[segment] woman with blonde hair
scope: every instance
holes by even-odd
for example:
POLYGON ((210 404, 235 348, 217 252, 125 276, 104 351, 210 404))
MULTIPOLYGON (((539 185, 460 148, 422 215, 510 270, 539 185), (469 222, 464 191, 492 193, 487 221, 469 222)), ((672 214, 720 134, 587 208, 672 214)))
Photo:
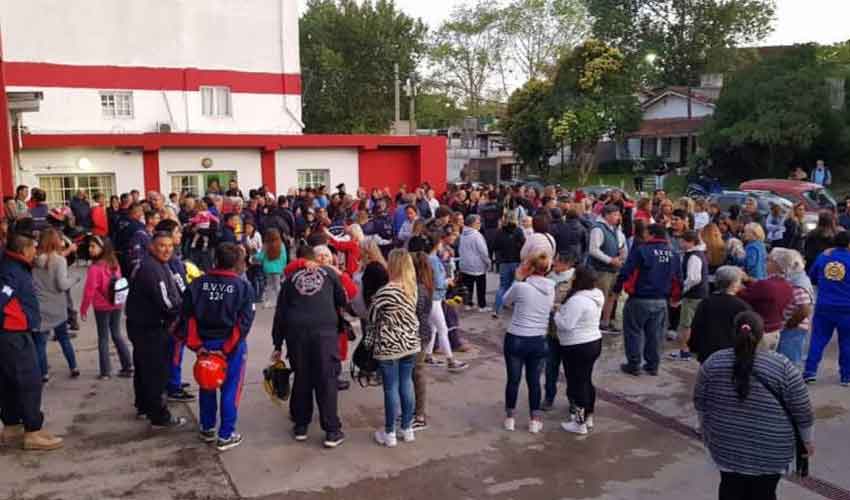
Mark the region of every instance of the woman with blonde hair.
POLYGON ((744 250, 745 254, 744 258, 739 260, 738 265, 742 266, 746 274, 752 279, 765 279, 767 276, 767 250, 764 242, 765 238, 765 233, 760 224, 752 222, 744 225, 743 234, 744 250))
POLYGON ((383 381, 385 413, 385 427, 375 432, 374 438, 381 446, 392 447, 397 446, 396 425, 396 408, 401 407, 401 428, 399 433, 405 443, 415 441, 413 425, 415 398, 412 376, 417 353, 421 350, 419 334, 419 321, 416 308, 418 298, 416 273, 411 256, 405 249, 395 249, 390 252, 387 267, 389 281, 375 295, 369 310, 369 323, 363 341, 365 346, 372 349, 374 358, 378 361, 383 381))
POLYGON ((728 256, 727 254, 726 243, 723 239, 721 232, 717 224, 711 222, 700 231, 701 238, 706 247, 706 255, 709 266, 709 273, 713 275, 718 268, 726 264, 728 256))
POLYGON ((70 278, 66 259, 63 255, 64 243, 60 233, 55 229, 49 228, 41 232, 38 245, 38 254, 33 262, 33 279, 38 300, 41 323, 39 331, 33 334, 36 346, 41 374, 44 381, 49 380, 46 344, 50 331, 54 331, 70 370, 70 377, 75 378, 80 375, 73 346, 70 339, 67 326, 68 318, 66 293, 80 280, 75 281, 70 278))
POLYGON ((361 256, 362 248, 365 237, 362 228, 359 224, 355 223, 345 227, 345 233, 349 238, 336 238, 326 227, 324 230, 328 238, 328 245, 332 246, 337 252, 341 252, 344 257, 344 270, 352 276, 361 268, 361 256))
POLYGON ((518 268, 516 275, 516 280, 504 295, 504 305, 514 305, 510 326, 505 336, 503 351, 506 365, 507 379, 505 394, 505 405, 506 417, 504 423, 505 430, 511 431, 515 430, 515 415, 520 381, 525 368, 528 389, 530 418, 528 430, 532 433, 540 433, 543 428, 541 404, 542 393, 540 379, 543 366, 548 353, 547 335, 550 315, 555 301, 555 283, 546 277, 551 266, 551 260, 547 254, 542 253, 531 256, 518 268))

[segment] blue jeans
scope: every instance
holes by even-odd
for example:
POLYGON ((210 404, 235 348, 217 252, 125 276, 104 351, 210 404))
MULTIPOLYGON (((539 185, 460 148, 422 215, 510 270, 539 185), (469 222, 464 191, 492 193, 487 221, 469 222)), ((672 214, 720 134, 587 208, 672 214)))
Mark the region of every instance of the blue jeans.
POLYGON ((128 346, 121 334, 121 325, 122 309, 108 311, 94 311, 97 329, 100 375, 103 376, 108 376, 112 375, 109 344, 110 337, 111 338, 119 357, 122 371, 126 371, 132 369, 132 357, 128 346))
POLYGON ((412 376, 415 365, 416 355, 412 355, 396 360, 383 360, 379 362, 384 392, 385 416, 385 432, 390 433, 395 432, 395 426, 397 410, 400 404, 402 417, 401 424, 402 429, 410 429, 414 418, 415 400, 414 386, 412 376))
POLYGON ((804 344, 807 331, 800 329, 781 330, 777 351, 786 357, 799 368, 802 369, 802 360, 804 344))
POLYGON ((840 378, 842 382, 850 382, 850 316, 844 311, 816 309, 812 322, 812 335, 805 367, 804 376, 809 377, 815 377, 825 348, 831 340, 834 332, 838 330, 840 378))
POLYGON ((497 313, 501 312, 503 305, 503 297, 514 281, 516 270, 520 263, 500 263, 499 266, 500 280, 500 284, 495 297, 495 303, 494 308, 497 313))
POLYGON ((652 372, 657 371, 660 361, 660 355, 667 322, 668 307, 666 299, 650 299, 628 298, 623 311, 623 325, 625 353, 629 367, 634 370, 640 369, 641 360, 643 356, 645 370, 652 372))
MULTIPOLYGON (((77 369, 77 364, 74 349, 69 336, 68 331, 67 321, 56 326, 53 330, 59 343, 70 370, 77 369)), ((35 332, 32 334, 36 349, 39 367, 42 377, 48 375, 47 346, 47 341, 49 336, 50 330, 42 332, 35 332)))
POLYGON ((526 382, 528 389, 530 415, 535 418, 541 414, 541 386, 540 377, 542 368, 548 354, 548 344, 545 336, 522 337, 507 333, 504 342, 504 355, 506 364, 507 378, 505 393, 506 415, 513 416, 517 403, 519 387, 524 367, 526 382))

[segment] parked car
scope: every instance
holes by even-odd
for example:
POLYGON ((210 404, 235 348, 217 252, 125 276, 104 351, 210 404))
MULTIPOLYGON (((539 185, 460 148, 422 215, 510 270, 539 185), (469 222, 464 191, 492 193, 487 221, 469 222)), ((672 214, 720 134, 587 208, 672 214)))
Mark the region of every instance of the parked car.
POLYGON ((580 188, 580 189, 585 195, 592 196, 596 198, 603 194, 607 193, 612 190, 617 190, 621 192, 626 200, 630 200, 631 198, 627 192, 623 189, 619 187, 615 186, 601 185, 593 185, 580 188))
POLYGON ((786 210, 790 210, 793 206, 790 201, 782 197, 766 191, 732 191, 726 190, 711 196, 710 201, 718 204, 722 212, 728 214, 731 206, 736 205, 741 208, 749 197, 757 200, 758 209, 760 214, 765 217, 769 215, 771 205, 776 204, 780 205, 786 210))
POLYGON ((760 179, 744 182, 739 186, 742 191, 754 191, 767 192, 781 197, 790 201, 792 205, 802 202, 806 207, 806 215, 804 219, 804 229, 808 231, 816 227, 819 212, 824 209, 836 210, 837 206, 835 199, 828 189, 814 183, 784 179, 760 179))

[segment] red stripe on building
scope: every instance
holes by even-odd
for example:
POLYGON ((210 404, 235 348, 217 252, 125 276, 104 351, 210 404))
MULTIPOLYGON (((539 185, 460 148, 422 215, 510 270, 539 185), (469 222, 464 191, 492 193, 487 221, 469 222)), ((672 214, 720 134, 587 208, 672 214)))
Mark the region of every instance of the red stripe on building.
POLYGON ((90 66, 6 61, 3 65, 5 70, 7 86, 55 87, 78 88, 169 91, 198 91, 201 86, 226 86, 236 93, 301 95, 301 76, 297 74, 286 74, 188 68, 168 68, 113 66, 90 66))

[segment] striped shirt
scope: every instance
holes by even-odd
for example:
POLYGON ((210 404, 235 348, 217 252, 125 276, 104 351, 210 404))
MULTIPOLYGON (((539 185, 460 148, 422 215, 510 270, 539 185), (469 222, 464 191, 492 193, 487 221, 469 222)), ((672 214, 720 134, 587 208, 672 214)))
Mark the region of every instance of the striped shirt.
MULTIPOLYGON (((797 309, 805 305, 812 306, 813 304, 813 296, 806 288, 802 287, 794 286, 792 300, 785 309, 783 313, 783 319, 787 322, 797 309)), ((811 318, 809 313, 805 318, 795 329, 803 330, 807 332, 810 331, 811 318)))
MULTIPOLYGON (((733 349, 724 349, 713 354, 701 367, 694 392, 694 402, 701 421, 704 442, 717 466, 723 471, 752 475, 785 473, 794 456, 795 444, 793 428, 787 415, 778 401, 755 377, 751 378, 750 392, 744 400, 739 400, 732 377, 735 356, 733 349)), ((759 351, 755 358, 753 370, 782 398, 800 429, 803 439, 807 441, 812 437, 814 418, 808 392, 800 373, 787 358, 777 353, 759 351)))

